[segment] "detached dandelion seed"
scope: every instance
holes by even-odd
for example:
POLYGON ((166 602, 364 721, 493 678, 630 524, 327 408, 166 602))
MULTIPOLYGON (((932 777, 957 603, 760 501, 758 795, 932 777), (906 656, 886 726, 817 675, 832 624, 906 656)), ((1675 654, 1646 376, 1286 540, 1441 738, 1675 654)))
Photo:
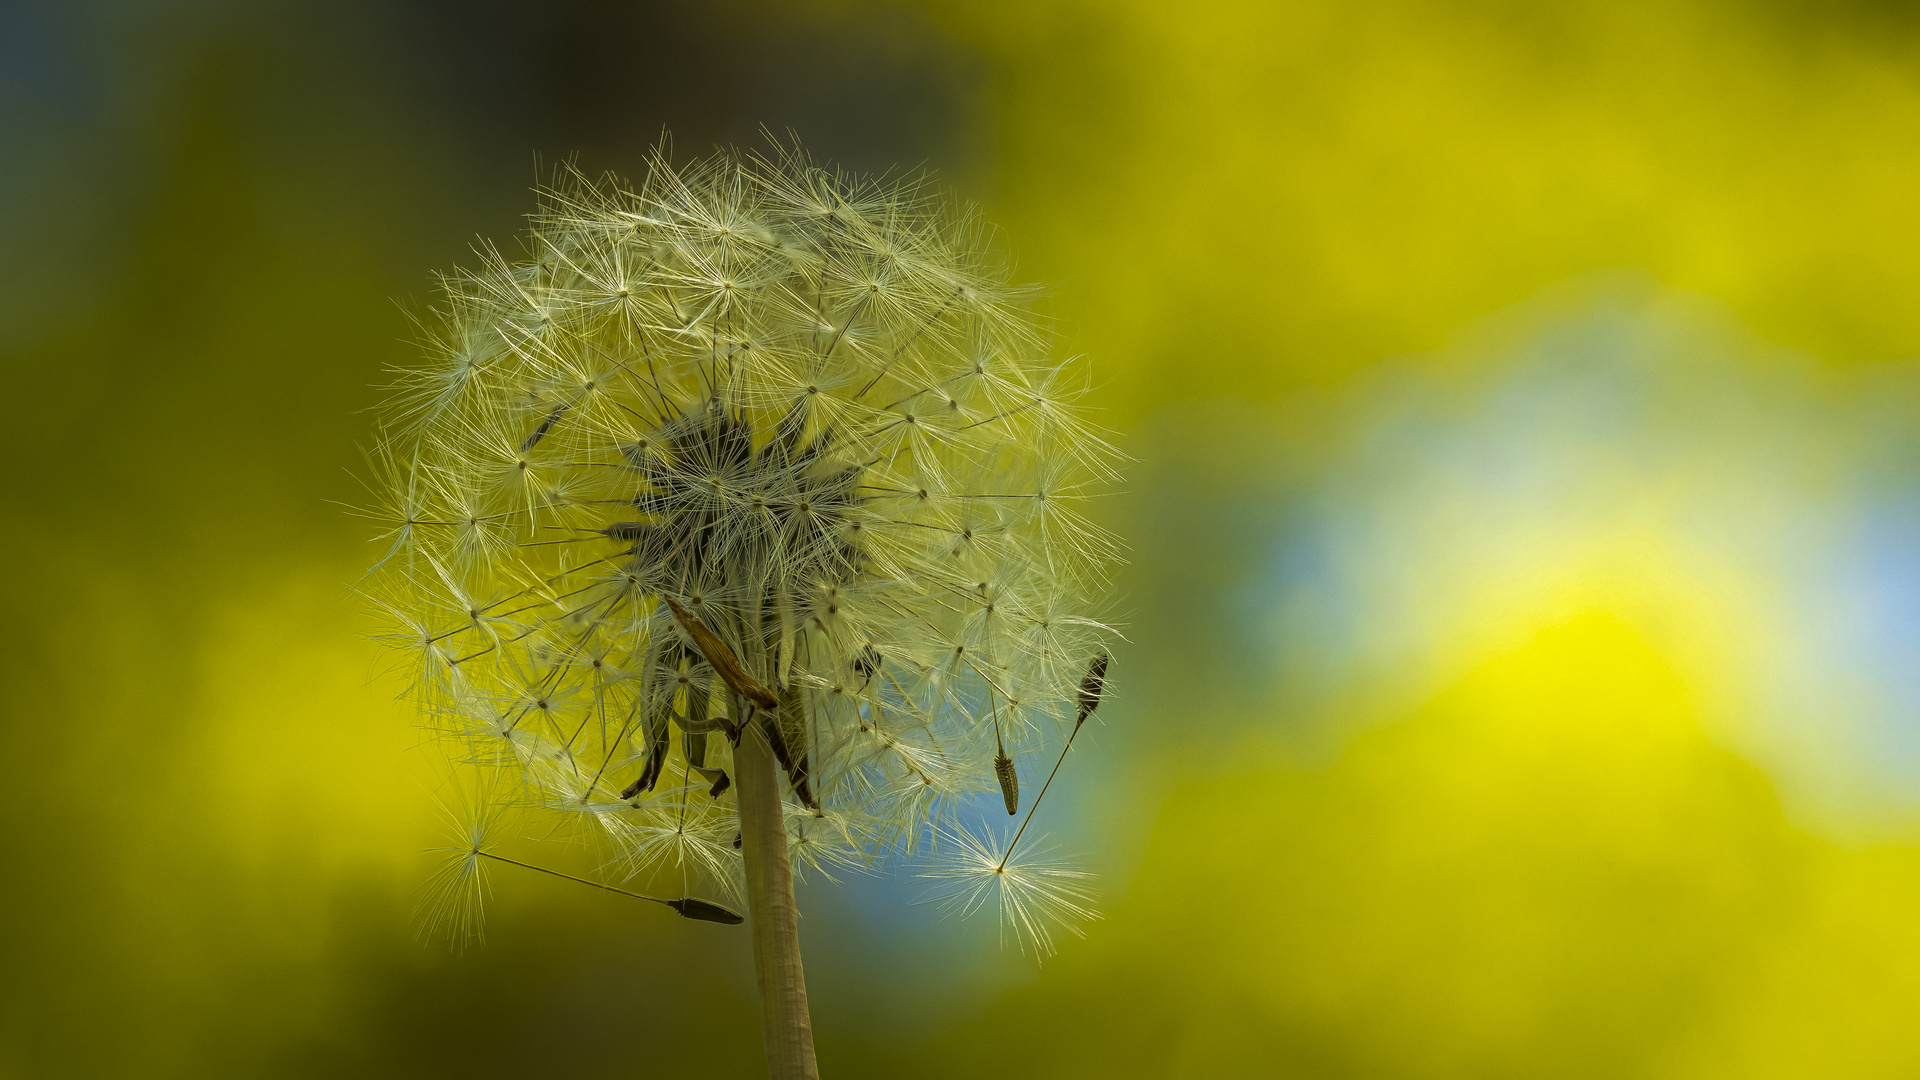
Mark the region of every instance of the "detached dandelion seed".
MULTIPOLYGON (((961 882, 980 878, 981 837, 950 823, 998 785, 1009 814, 1019 806, 1014 760, 1086 718, 1083 675, 1116 635, 1098 616, 1119 545, 1089 521, 1085 504, 1114 479, 1115 453, 1078 409, 1085 368, 1053 360, 1029 290, 1009 286, 985 227, 921 179, 880 181, 818 168, 795 148, 766 157, 729 152, 680 168, 658 152, 638 188, 573 175, 543 195, 523 262, 483 245, 476 269, 446 276, 425 365, 402 372, 374 454, 384 526, 368 588, 412 662, 414 699, 463 760, 514 771, 524 804, 580 822, 612 848, 610 864, 683 878, 685 896, 657 901, 699 919, 744 896, 752 924, 770 1072, 779 1077, 815 1075, 791 878, 921 852, 940 821, 961 882)), ((1007 926, 1044 955, 1057 925, 1089 917, 1079 876, 1009 851, 987 861, 1007 926)), ((461 900, 438 919, 477 932, 487 853, 481 839, 447 854, 440 893, 461 900)))

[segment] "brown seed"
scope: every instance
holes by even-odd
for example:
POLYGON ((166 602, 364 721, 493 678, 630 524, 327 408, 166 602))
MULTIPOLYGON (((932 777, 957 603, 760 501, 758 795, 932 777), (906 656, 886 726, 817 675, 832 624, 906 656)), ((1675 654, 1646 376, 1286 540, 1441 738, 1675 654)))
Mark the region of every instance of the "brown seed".
POLYGON ((1012 816, 1017 813, 1019 802, 1019 784, 1014 761, 1002 752, 995 757, 994 766, 1008 814, 1012 816))
POLYGON ((743 916, 719 905, 693 898, 681 898, 664 902, 684 917, 689 919, 733 925, 743 923, 743 916))
POLYGON ((1105 675, 1109 660, 1109 655, 1103 652, 1094 658, 1079 688, 1078 697, 1078 714, 1075 729, 1099 707, 1104 690, 1105 675))

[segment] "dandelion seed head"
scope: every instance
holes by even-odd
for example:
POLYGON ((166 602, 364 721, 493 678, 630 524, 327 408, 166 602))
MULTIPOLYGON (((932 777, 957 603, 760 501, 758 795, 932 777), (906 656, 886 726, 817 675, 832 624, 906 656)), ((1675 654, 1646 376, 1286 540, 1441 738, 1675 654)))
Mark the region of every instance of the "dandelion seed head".
MULTIPOLYGON (((445 275, 422 364, 400 373, 374 453, 381 553, 368 587, 412 662, 411 696, 466 760, 516 771, 527 803, 596 826, 624 872, 683 869, 730 898, 740 894, 734 794, 711 780, 732 766, 728 739, 750 707, 664 601, 680 602, 766 694, 789 749, 789 845, 797 868, 826 875, 918 850, 978 793, 997 789, 996 756, 1036 751, 1071 728, 1086 665, 1114 636, 1099 616, 1119 545, 1088 518, 1087 505, 1113 478, 1117 456, 1081 410, 1085 365, 1053 359, 1029 290, 1010 285, 986 228, 922 180, 877 181, 818 167, 796 149, 764 157, 728 152, 682 167, 657 154, 637 187, 571 175, 542 197, 522 261, 484 244, 473 269, 445 275)), ((1037 947, 1057 916, 1085 917, 1075 877, 1022 855, 989 876, 1008 916, 1037 947)), ((484 891, 476 860, 448 857, 452 893, 484 891)), ((980 838, 952 832, 956 851, 980 838)))

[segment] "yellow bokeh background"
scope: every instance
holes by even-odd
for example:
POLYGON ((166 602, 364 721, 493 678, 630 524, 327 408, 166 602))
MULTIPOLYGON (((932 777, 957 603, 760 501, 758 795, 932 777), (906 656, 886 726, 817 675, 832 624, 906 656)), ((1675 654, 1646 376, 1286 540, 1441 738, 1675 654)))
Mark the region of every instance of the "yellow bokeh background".
MULTIPOLYGON (((487 945, 461 956, 415 942, 412 908, 446 796, 350 584, 370 557, 354 474, 385 368, 412 355, 406 317, 476 234, 510 237, 540 157, 632 172, 664 125, 684 152, 789 126, 819 152, 867 167, 927 162, 1001 226, 1022 278, 1047 282, 1062 352, 1089 358, 1100 417, 1135 461, 1127 488, 1097 510, 1130 544, 1114 699, 1061 778, 1049 828, 1101 873, 1104 916, 1044 967, 999 948, 996 929, 915 909, 911 879, 809 884, 801 899, 821 1056, 828 1076, 1910 1077, 1920 1070, 1920 484, 1920 14, 1896 3, 1670 2, 903 3, 446 5, 38 4, 3 17, 0 345, 9 391, 5 756, 0 756, 0 1076, 751 1075, 760 1061, 745 941, 560 882, 497 876, 487 945)), ((510 841, 528 857, 592 874, 594 854, 529 826, 510 841)))

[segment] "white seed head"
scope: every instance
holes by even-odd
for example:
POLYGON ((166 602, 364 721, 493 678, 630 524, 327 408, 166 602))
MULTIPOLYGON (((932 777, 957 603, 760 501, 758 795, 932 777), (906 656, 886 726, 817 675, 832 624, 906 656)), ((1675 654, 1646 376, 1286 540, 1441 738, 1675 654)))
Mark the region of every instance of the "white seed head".
POLYGON ((921 182, 877 182, 824 170, 793 151, 771 159, 728 153, 679 169, 657 154, 638 189, 573 177, 534 214, 528 259, 515 262, 486 246, 477 270, 447 276, 426 365, 403 372, 377 447, 381 511, 390 519, 371 589, 415 666, 413 693, 468 760, 518 769, 529 801, 594 822, 629 868, 684 867, 738 896, 735 808, 711 770, 732 771, 729 732, 746 717, 742 696, 696 640, 699 626, 721 641, 777 711, 791 787, 789 841, 798 869, 858 866, 916 847, 958 798, 993 790, 996 745, 1017 756, 1071 730, 1081 678, 1112 635, 1096 616, 1117 547, 1082 511, 1113 475, 1114 454, 1074 404, 1086 381, 1079 365, 1049 360, 1047 335, 993 255, 985 228, 921 182), (695 621, 674 617, 668 595, 695 621))

